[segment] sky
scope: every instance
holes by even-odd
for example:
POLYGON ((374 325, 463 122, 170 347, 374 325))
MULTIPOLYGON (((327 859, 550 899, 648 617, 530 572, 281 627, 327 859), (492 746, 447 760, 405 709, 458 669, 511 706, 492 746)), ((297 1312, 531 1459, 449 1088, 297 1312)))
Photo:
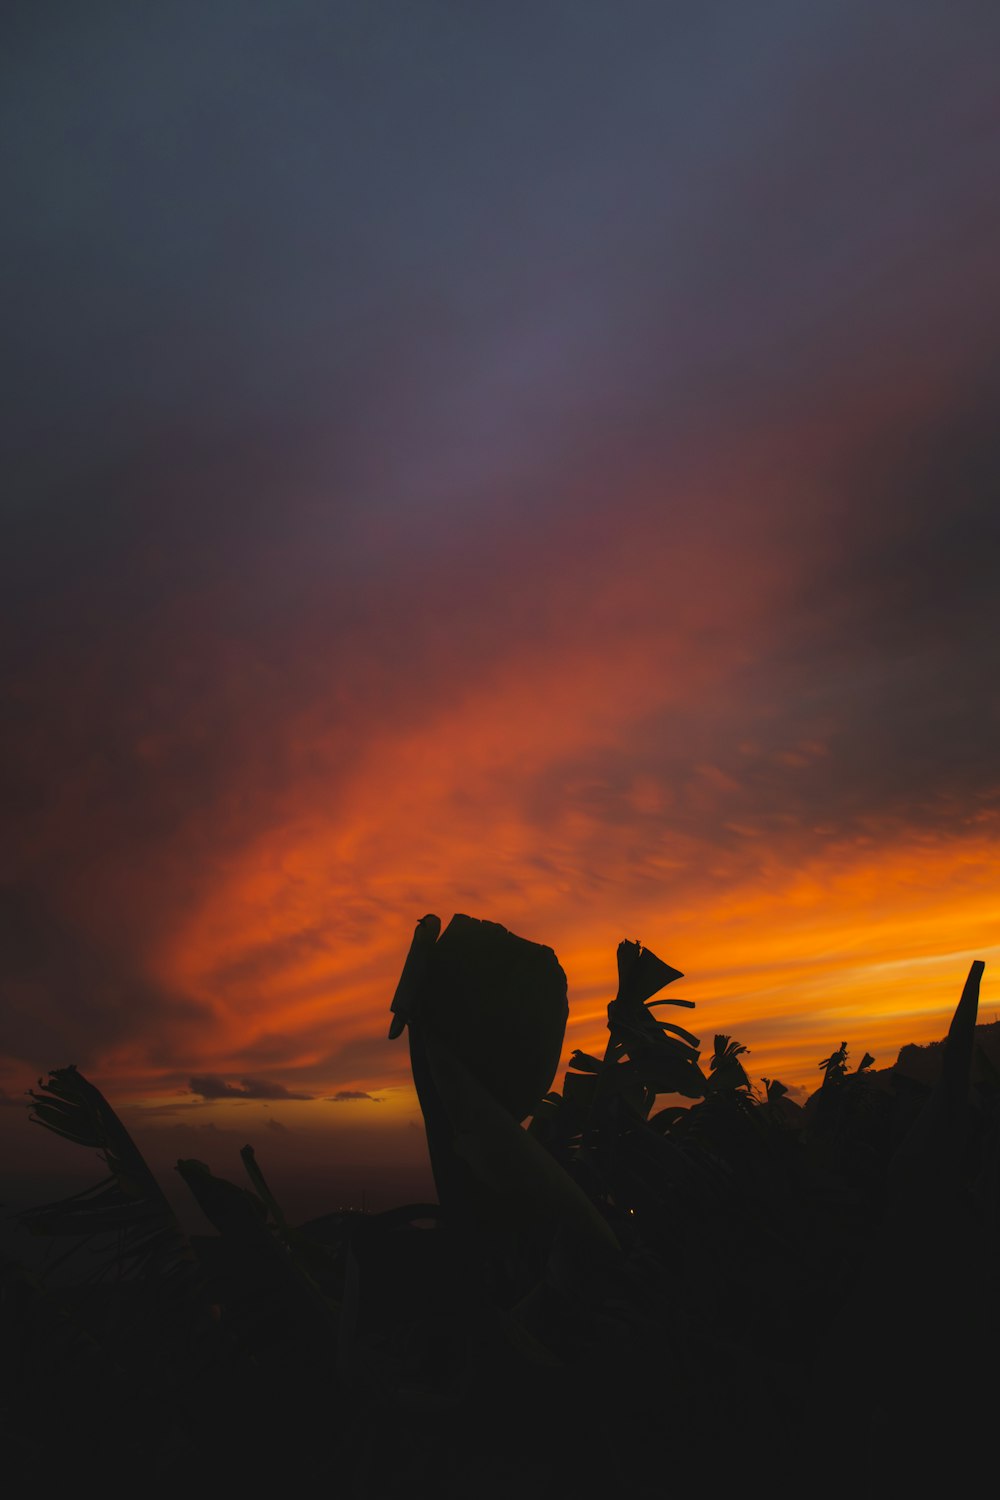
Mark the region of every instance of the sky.
POLYGON ((698 1034, 731 1033, 751 1048, 750 1070, 808 1091, 840 1041, 888 1066, 902 1043, 940 1037, 973 957, 987 960, 983 1019, 995 1017, 1000 904, 998 713, 1000 111, 995 84, 1000 12, 985 0, 537 3, 209 0, 160 6, 14 2, 0 24, 0 146, 5 286, 0 786, 0 1081, 9 1162, 50 1161, 22 1106, 26 1086, 72 1061, 105 1090, 155 1159, 197 1154, 224 1172, 248 1132, 290 1175, 350 1183, 419 1176, 425 1157, 404 1042, 387 1042, 388 1005, 417 918, 467 911, 554 947, 570 981, 567 1046, 600 1046, 621 938, 638 939, 680 970, 698 1034))

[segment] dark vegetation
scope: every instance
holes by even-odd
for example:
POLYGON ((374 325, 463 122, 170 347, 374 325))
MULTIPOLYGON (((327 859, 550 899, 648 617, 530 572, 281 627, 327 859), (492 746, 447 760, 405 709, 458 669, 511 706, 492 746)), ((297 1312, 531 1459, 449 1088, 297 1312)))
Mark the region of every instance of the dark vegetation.
POLYGON ((756 1092, 743 1067, 744 1046, 718 1034, 706 1062, 696 1037, 660 1009, 691 1003, 657 996, 680 975, 639 943, 622 942, 604 1056, 574 1052, 559 1092, 550 1092, 567 1020, 566 980, 553 952, 486 922, 421 920, 392 1005, 391 1037, 406 1029, 439 1200, 375 1214, 341 1212, 290 1225, 250 1146, 242 1152, 247 1184, 236 1186, 193 1159, 176 1167, 218 1233, 187 1237, 132 1140, 105 1099, 74 1067, 56 1070, 31 1098, 35 1120, 104 1158, 108 1177, 90 1191, 22 1216, 32 1234, 61 1237, 88 1274, 62 1287, 14 1262, 3 1266, 3 1441, 7 1477, 53 1469, 68 1482, 142 1482, 146 1488, 308 1484, 347 1496, 663 1495, 683 1484, 714 1495, 742 1488, 875 1491, 944 1458, 952 1468, 986 1455, 996 1407, 997 1253, 1000 1234, 1000 1075, 975 1037, 981 963, 973 964, 931 1082, 874 1070, 868 1053, 853 1070, 845 1043, 823 1060, 821 1087, 802 1110, 775 1079, 756 1092))

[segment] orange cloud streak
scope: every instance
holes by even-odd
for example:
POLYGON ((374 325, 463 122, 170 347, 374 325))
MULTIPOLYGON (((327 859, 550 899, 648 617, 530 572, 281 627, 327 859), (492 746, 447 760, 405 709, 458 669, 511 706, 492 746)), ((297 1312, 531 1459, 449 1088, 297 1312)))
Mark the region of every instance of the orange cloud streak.
MULTIPOLYGON (((988 825, 956 836, 866 835, 812 852, 801 835, 757 849, 750 865, 691 837, 643 838, 643 810, 658 811, 673 789, 641 777, 628 793, 635 816, 620 828, 587 812, 586 799, 570 797, 550 815, 543 833, 516 787, 585 738, 618 737, 641 675, 591 664, 588 692, 543 693, 544 682, 518 674, 479 688, 426 728, 377 743, 326 817, 308 797, 296 816, 249 844, 195 915, 157 956, 162 979, 209 1005, 216 1020, 199 1053, 199 1067, 217 1071, 258 1069, 272 1046, 282 1079, 322 1091, 406 1082, 405 1050, 381 1045, 387 1006, 414 920, 427 910, 485 915, 556 949, 571 981, 570 1045, 597 1047, 613 982, 615 944, 636 935, 692 977, 677 989, 698 1002, 696 1030, 733 1032, 753 1049, 754 1071, 812 1087, 819 1059, 843 1039, 888 1065, 900 1044, 941 1036, 971 956, 995 956, 999 855, 988 825)), ((686 793, 717 809, 729 792, 726 777, 709 766, 695 769, 686 793)))

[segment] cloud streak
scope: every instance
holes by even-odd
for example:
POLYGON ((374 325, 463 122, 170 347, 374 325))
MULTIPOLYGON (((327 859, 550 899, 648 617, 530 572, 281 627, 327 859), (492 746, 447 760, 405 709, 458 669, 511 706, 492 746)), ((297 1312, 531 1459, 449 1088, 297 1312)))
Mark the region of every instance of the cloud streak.
POLYGON ((238 1083, 229 1083, 217 1075, 201 1075, 190 1078, 190 1091, 206 1100, 229 1099, 252 1100, 308 1100, 312 1095, 292 1092, 279 1083, 257 1079, 243 1079, 238 1083))

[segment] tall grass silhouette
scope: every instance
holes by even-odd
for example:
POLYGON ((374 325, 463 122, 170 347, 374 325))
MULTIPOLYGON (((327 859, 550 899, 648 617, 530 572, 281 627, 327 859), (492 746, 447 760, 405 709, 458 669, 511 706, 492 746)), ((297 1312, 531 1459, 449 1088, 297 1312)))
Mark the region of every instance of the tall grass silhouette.
POLYGON ((692 1005, 661 993, 682 975, 637 942, 621 942, 604 1056, 574 1051, 559 1088, 552 1089, 568 1018, 566 978, 552 950, 462 914, 444 929, 433 915, 419 921, 391 1008, 390 1039, 406 1036, 439 1200, 372 1214, 338 1211, 292 1226, 250 1145, 241 1153, 246 1182, 239 1186, 192 1159, 176 1166, 216 1233, 187 1236, 137 1147, 103 1095, 73 1067, 58 1069, 30 1097, 34 1121, 102 1157, 108 1175, 90 1190, 22 1215, 30 1233, 63 1240, 82 1265, 78 1280, 61 1286, 11 1260, 2 1266, 3 1416, 8 1473, 31 1475, 56 1444, 64 1462, 109 1484, 111 1468, 173 1484, 325 1483, 348 1495, 531 1495, 615 1485, 637 1496, 695 1483, 721 1493, 745 1461, 802 1476, 832 1444, 843 1443, 856 1476, 901 1475, 908 1456, 935 1446, 952 1465, 989 1429, 997 1393, 981 1352, 998 1347, 993 1269, 1000 1244, 1000 1077, 976 1043, 981 962, 972 964, 931 1086, 875 1067, 867 1052, 853 1070, 846 1042, 819 1063, 820 1087, 802 1109, 777 1079, 751 1086, 743 1044, 718 1033, 710 1052, 664 1008, 692 1005))

